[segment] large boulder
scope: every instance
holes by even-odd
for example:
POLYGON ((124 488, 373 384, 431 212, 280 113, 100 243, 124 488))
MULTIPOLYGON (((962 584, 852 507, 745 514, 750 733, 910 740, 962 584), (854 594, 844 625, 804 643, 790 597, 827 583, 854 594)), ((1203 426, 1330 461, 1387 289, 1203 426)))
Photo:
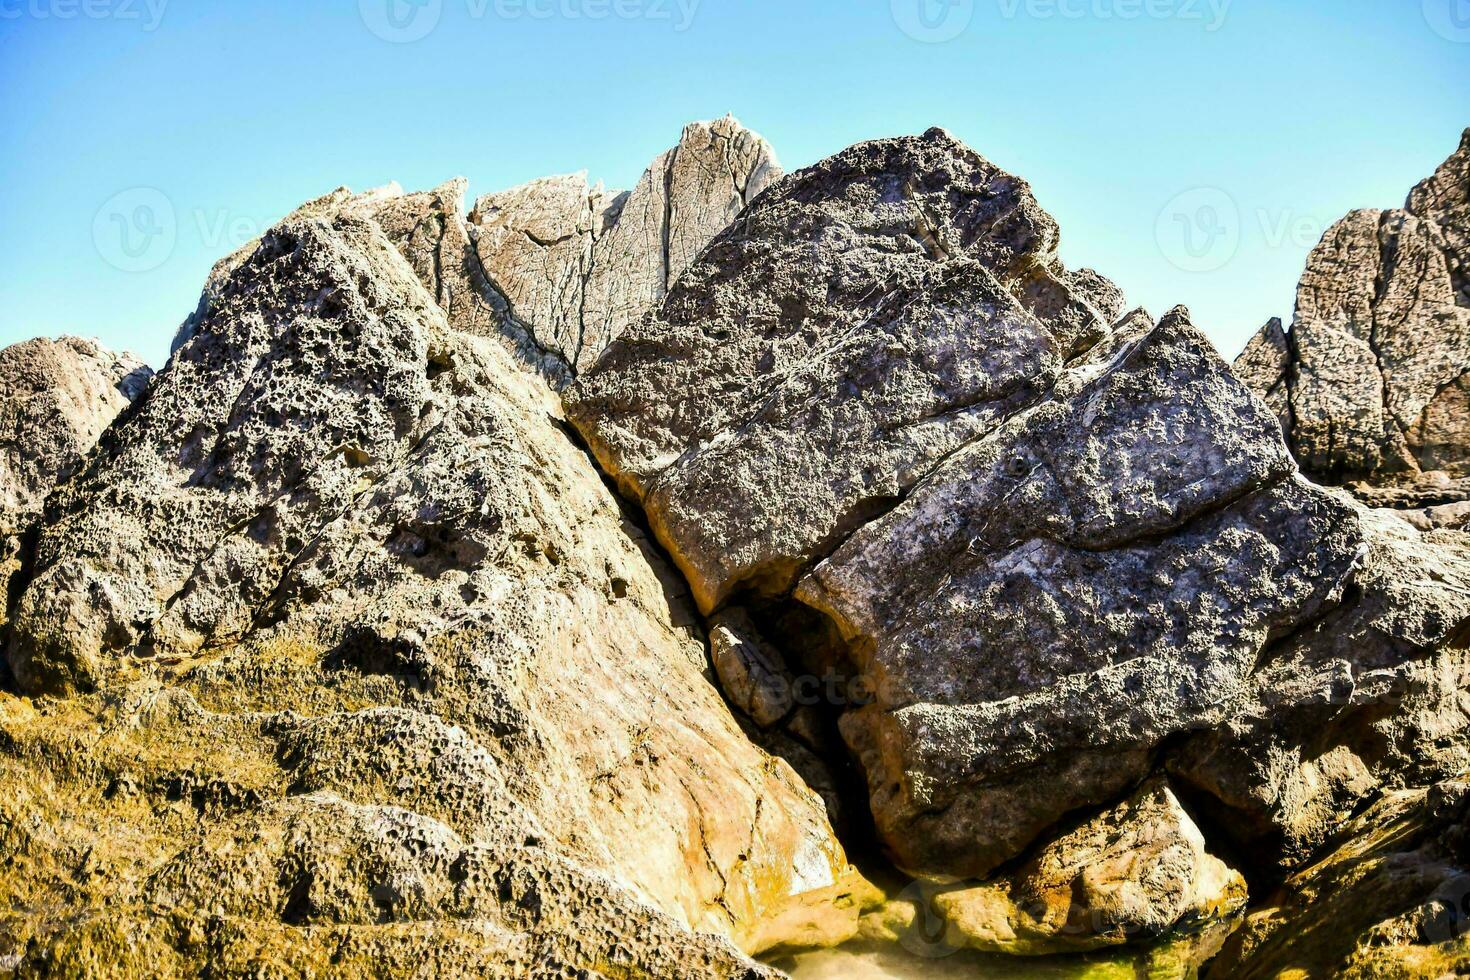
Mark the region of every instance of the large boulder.
POLYGON ((145 388, 152 372, 132 354, 114 354, 92 340, 73 337, 32 339, 0 350, 0 643, 3 637, 14 584, 28 557, 29 541, 48 493, 75 472, 102 432, 145 388))
POLYGON ((508 300, 512 313, 544 350, 561 359, 571 376, 581 372, 636 319, 661 300, 698 254, 781 172, 770 145, 729 116, 716 121, 689 124, 675 147, 656 158, 631 192, 615 192, 588 185, 585 173, 551 177, 479 198, 469 218, 478 264, 508 300))
POLYGON ((887 510, 945 456, 1036 399, 1054 383, 1065 360, 1105 333, 1122 305, 1118 291, 1093 273, 1069 273, 1056 257, 1057 229, 1024 182, 997 169, 938 129, 922 137, 863 143, 775 185, 686 272, 657 313, 622 336, 567 395, 568 415, 625 492, 640 502, 707 611, 743 590, 778 594, 877 513, 887 510))
MULTIPOLYGON (((1295 318, 1289 331, 1274 319, 1252 340, 1235 364, 1237 374, 1271 403, 1281 419, 1288 442, 1307 474, 1325 482, 1354 484, 1354 492, 1373 505, 1407 508, 1443 505, 1470 499, 1470 133, 1467 129, 1458 150, 1432 176, 1414 189, 1402 210, 1356 210, 1329 229, 1310 256, 1298 289, 1295 318)), ((1464 513, 1457 512, 1444 520, 1463 524, 1464 513)))
POLYGON ((426 285, 415 215, 445 211, 448 192, 406 197, 390 192, 318 202, 274 228, 217 283, 168 367, 53 502, 39 537, 33 578, 19 604, 8 656, 24 691, 61 699, 39 716, 13 698, 3 708, 7 794, 26 813, 25 832, 4 839, 7 890, 38 898, 16 924, 38 969, 84 970, 86 957, 115 946, 184 974, 233 958, 310 968, 347 942, 351 961, 438 962, 444 970, 513 975, 757 976, 740 951, 836 942, 851 934, 868 892, 832 834, 821 801, 788 766, 750 744, 709 680, 707 651, 685 593, 554 418, 544 383, 516 367, 498 342, 456 330, 426 285), (82 812, 94 813, 88 888, 64 886, 82 812))
MULTIPOLYGON (((1122 317, 1119 292, 1094 272, 1069 272, 1056 257, 1057 229, 1025 185, 936 129, 920 137, 864 143, 772 186, 685 274, 656 313, 629 329, 567 393, 568 416, 687 576, 699 605, 723 622, 742 607, 767 640, 732 645, 736 700, 762 722, 796 717, 781 692, 820 674, 822 699, 866 774, 870 808, 888 855, 913 874, 982 878, 1051 839, 1060 820, 1108 813, 1195 739, 1249 728, 1266 689, 1283 707, 1273 723, 1307 730, 1346 672, 1367 696, 1378 670, 1416 676, 1456 657, 1457 625, 1470 615, 1470 594, 1459 591, 1460 557, 1433 558, 1406 537, 1396 571, 1374 559, 1407 524, 1385 531, 1363 507, 1301 479, 1272 410, 1235 377, 1181 308, 1156 323, 1140 310, 1122 317), (1331 671, 1299 673, 1289 694, 1272 688, 1318 623, 1344 623, 1331 671), (1394 575, 1410 575, 1422 594, 1384 589, 1394 575)), ((1398 747, 1359 755, 1369 787, 1433 779, 1463 753, 1469 727, 1452 684, 1426 688, 1423 709, 1437 719, 1417 744, 1421 713, 1381 709, 1398 747), (1432 760, 1412 747, 1437 738, 1432 760)), ((1273 803, 1227 784, 1223 760, 1177 764, 1181 784, 1252 810, 1257 828, 1292 819, 1287 793, 1273 803)), ((1243 749, 1256 773, 1308 785, 1315 757, 1285 755, 1265 736, 1243 749)), ((1340 812, 1365 797, 1342 793, 1323 812, 1340 812)), ((1352 740, 1350 722, 1320 735, 1352 740)))

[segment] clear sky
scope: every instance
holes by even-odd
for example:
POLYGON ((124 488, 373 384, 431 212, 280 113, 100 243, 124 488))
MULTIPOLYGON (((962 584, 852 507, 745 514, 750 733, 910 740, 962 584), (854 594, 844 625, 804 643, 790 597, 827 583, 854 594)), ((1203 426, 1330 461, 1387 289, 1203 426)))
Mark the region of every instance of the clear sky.
POLYGON ((998 164, 1027 178, 1062 227, 1064 259, 1101 270, 1156 314, 1184 302, 1227 357, 1270 315, 1288 317, 1302 261, 1325 227, 1353 207, 1393 207, 1452 150, 1470 119, 1470 0, 416 0, 0 0, 0 342, 70 331, 138 352, 157 367, 212 263, 307 199, 344 184, 361 189, 395 179, 411 190, 464 174, 474 195, 543 175, 586 169, 612 186, 628 186, 688 121, 732 113, 771 140, 787 168, 803 166, 858 140, 945 126, 998 164))

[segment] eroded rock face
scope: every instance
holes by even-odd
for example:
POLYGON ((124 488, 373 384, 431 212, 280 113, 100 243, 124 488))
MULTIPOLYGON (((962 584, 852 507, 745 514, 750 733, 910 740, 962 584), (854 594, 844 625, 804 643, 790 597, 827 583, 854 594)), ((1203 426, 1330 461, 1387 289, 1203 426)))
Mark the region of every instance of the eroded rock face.
POLYGON ((817 630, 794 634, 768 615, 773 646, 799 652, 793 671, 835 670, 861 679, 842 707, 841 731, 866 770, 874 819, 889 853, 908 871, 979 878, 1020 853, 1067 812, 1113 804, 1151 772, 1166 742, 1222 724, 1247 703, 1261 651, 1339 602, 1365 540, 1357 508, 1299 481, 1273 415, 1229 371, 1180 309, 1156 325, 1142 311, 1120 318, 1121 298, 1099 275, 1068 273, 1055 258, 1057 229, 1024 185, 937 130, 922 137, 862 144, 772 187, 686 274, 656 314, 627 332, 568 394, 568 415, 624 490, 641 502, 705 608, 793 601, 823 614, 841 635, 812 657, 817 630))
POLYGON ((1278 411, 1290 445, 1307 473, 1326 482, 1354 484, 1354 492, 1374 506, 1427 507, 1470 499, 1470 134, 1468 130, 1459 148, 1434 175, 1413 190, 1403 210, 1353 212, 1330 229, 1312 253, 1298 289, 1296 316, 1289 332, 1276 320, 1267 325, 1236 362, 1235 371, 1278 411))
POLYGON ((701 250, 782 172, 769 145, 730 117, 713 122, 692 124, 685 129, 678 145, 655 160, 631 192, 612 192, 587 184, 585 174, 551 177, 480 198, 470 216, 475 255, 483 270, 509 301, 513 317, 527 329, 541 348, 562 359, 571 375, 582 372, 638 317, 660 301, 701 250))
POLYGON ((1470 766, 1470 535, 1442 530, 1424 534, 1390 512, 1360 510, 1365 546, 1344 602, 1268 647, 1250 681, 1249 697, 1225 724, 1187 740, 1168 762, 1171 771, 1217 800, 1219 825, 1245 853, 1290 868, 1302 867, 1346 821, 1377 796, 1448 779, 1470 766))
POLYGON ((935 897, 934 904, 947 921, 950 941, 985 951, 1027 955, 1086 950, 1161 937, 1185 924, 1227 919, 1245 907, 1245 879, 1207 851, 1203 836, 1164 780, 1151 780, 1120 805, 1039 848, 1022 867, 988 883, 946 891, 935 897))
POLYGON ((55 485, 72 476, 105 427, 145 389, 152 372, 132 354, 115 355, 92 340, 66 337, 26 341, 0 350, 0 603, 0 643, 3 639, 13 580, 27 557, 27 539, 38 520, 45 498, 55 485))
POLYGON ((874 680, 874 701, 844 715, 843 734, 865 763, 877 824, 904 867, 981 875, 1018 853, 1043 829, 1069 810, 1104 803, 1144 777, 1165 739, 1221 724, 1244 702, 1258 656, 1272 636, 1289 632, 1335 602, 1356 558, 1361 532, 1353 509, 1296 480, 1270 419, 1178 311, 1098 365, 1083 363, 1057 386, 1056 397, 1019 414, 951 458, 887 516, 864 527, 798 585, 798 598, 831 614, 846 634, 857 671, 874 680))
POLYGON ((60 695, 62 709, 39 717, 15 700, 4 706, 12 781, 41 780, 27 834, 5 842, 15 889, 35 894, 48 911, 12 924, 37 968, 64 968, 110 941, 68 929, 76 917, 107 909, 114 938, 187 974, 224 953, 190 938, 203 921, 222 921, 229 956, 267 955, 307 968, 350 937, 350 959, 413 963, 420 958, 491 975, 760 975, 738 950, 835 942, 852 933, 867 892, 832 835, 820 801, 786 765, 749 744, 705 675, 708 659, 685 595, 548 412, 545 386, 514 366, 499 343, 455 329, 431 292, 422 215, 446 212, 453 190, 405 197, 391 192, 315 203, 271 231, 212 288, 202 314, 162 375, 56 500, 40 535, 34 578, 19 604, 9 658, 25 690, 60 695), (55 801, 82 795, 118 812, 93 833, 100 872, 81 895, 58 891, 65 851, 82 835, 55 801), (142 910, 174 907, 168 929, 142 910), (171 799, 186 812, 159 822, 171 799))
POLYGON ((702 608, 712 610, 743 589, 779 594, 874 514, 888 508, 943 457, 1035 399, 1054 382, 1065 360, 1107 331, 1122 302, 1116 290, 1095 274, 1069 274, 1055 256, 1057 229, 1021 180, 1000 171, 938 129, 918 138, 863 143, 775 185, 688 270, 657 313, 622 336, 567 395, 568 415, 627 493, 642 502, 656 531, 680 563, 702 608))
POLYGON ((1470 810, 1470 785, 1452 780, 1427 789, 1389 793, 1360 816, 1337 829, 1326 856, 1288 879, 1266 907, 1253 911, 1211 967, 1211 975, 1246 978, 1292 975, 1352 978, 1461 976, 1470 970, 1470 810))

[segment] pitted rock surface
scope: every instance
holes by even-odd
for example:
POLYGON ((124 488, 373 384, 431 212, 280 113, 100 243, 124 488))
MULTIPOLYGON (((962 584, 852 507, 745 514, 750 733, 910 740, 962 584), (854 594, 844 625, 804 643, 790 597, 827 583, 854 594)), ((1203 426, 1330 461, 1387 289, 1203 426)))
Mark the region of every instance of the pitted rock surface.
POLYGON ((6 840, 13 891, 35 895, 40 913, 9 924, 38 968, 62 969, 103 942, 67 925, 104 910, 119 942, 190 973, 222 955, 186 937, 212 921, 268 952, 306 969, 348 938, 399 963, 427 954, 461 970, 494 975, 761 975, 739 951, 840 941, 853 931, 869 888, 849 867, 818 799, 787 765, 751 745, 706 677, 708 658, 686 595, 549 412, 545 385, 516 368, 499 343, 455 330, 411 265, 419 219, 397 220, 436 201, 387 193, 316 205, 278 225, 211 290, 204 312, 155 383, 55 498, 39 537, 34 577, 19 604, 9 659, 25 692, 56 695, 58 710, 37 714, 9 694, 1 707, 12 772, 38 786, 26 837, 6 840), (114 802, 92 849, 102 872, 81 892, 61 890, 59 857, 79 835, 60 800, 81 796, 114 802), (141 910, 164 906, 189 927, 167 928, 141 910))
POLYGON ((1248 891, 1244 879, 1207 850, 1205 838, 1165 780, 1152 779, 1116 807, 1045 843, 1020 867, 986 884, 959 887, 939 893, 933 903, 945 918, 951 942, 988 951, 1026 955, 1088 950, 1161 937, 1182 926, 1228 919, 1244 908, 1248 891))
POLYGON ((1053 383, 1065 360, 1106 332, 1122 301, 1116 290, 1095 274, 1069 274, 1055 256, 1057 229, 1024 182, 999 170, 938 129, 922 137, 863 143, 773 186, 686 273, 657 312, 625 333, 567 395, 568 415, 627 493, 637 499, 690 581, 701 608, 711 611, 741 589, 779 593, 868 519, 890 506, 941 459, 1037 397, 1053 383))
POLYGON ((1369 505, 1401 508, 1430 507, 1470 499, 1470 133, 1467 129, 1458 150, 1431 177, 1413 189, 1403 209, 1355 211, 1328 230, 1310 256, 1298 289, 1296 315, 1289 331, 1274 319, 1252 340, 1235 365, 1235 371, 1276 409, 1292 449, 1308 474, 1327 483, 1348 484, 1369 505))
POLYGON ((1362 534, 1354 509, 1297 480, 1267 412, 1233 377, 1179 310, 1100 366, 1080 365, 1056 388, 1058 394, 954 455, 889 515, 866 526, 798 586, 799 599, 830 614, 847 636, 856 671, 872 679, 876 700, 843 716, 843 733, 865 764, 877 824, 902 865, 916 869, 958 868, 979 876, 1015 855, 1064 812, 1106 802, 1146 775, 1165 740, 1222 723, 1244 703, 1258 657, 1272 636, 1290 632, 1336 600, 1354 564, 1362 534))
POLYGON ((1345 822, 1376 797, 1454 777, 1470 764, 1470 536, 1446 529, 1423 533, 1391 512, 1360 510, 1366 540, 1344 603, 1273 643, 1261 656, 1245 704, 1224 725, 1186 740, 1168 762, 1170 770, 1217 801, 1220 823, 1243 851, 1286 868, 1301 868, 1345 822))
POLYGON ((13 586, 23 584, 16 578, 29 559, 30 540, 46 497, 57 484, 70 478, 105 429, 146 387, 152 372, 133 355, 112 353, 95 341, 74 337, 32 339, 0 350, 0 604, 0 641, 3 645, 13 586))
MULTIPOLYGON (((1380 624, 1353 639, 1347 672, 1417 674, 1421 663, 1455 655, 1454 614, 1464 603, 1451 578, 1425 585, 1422 595, 1374 591, 1381 569, 1364 561, 1392 549, 1367 511, 1300 478, 1273 411, 1237 380, 1180 308, 1156 323, 1141 310, 1121 317, 1122 296, 1095 272, 1068 273, 1056 258, 1057 229, 1023 183, 940 132, 860 145, 775 184, 692 265, 656 313, 628 330, 566 394, 568 416, 629 498, 639 501, 705 610, 806 608, 806 615, 765 615, 766 645, 787 655, 746 657, 730 686, 743 709, 765 720, 785 710, 782 700, 753 698, 761 678, 834 671, 851 681, 828 706, 866 773, 871 810, 887 854, 911 873, 981 877, 1024 853, 1062 818, 1111 808, 1190 740, 1244 727, 1298 640, 1321 621, 1380 624), (1383 634, 1380 613, 1409 634, 1421 601, 1438 605, 1417 649, 1383 634)), ((1363 757, 1375 785, 1432 779, 1463 752, 1469 728, 1451 684, 1425 692, 1438 763, 1423 766, 1411 748, 1363 757)), ((1253 774, 1307 786, 1315 759, 1285 756, 1262 740, 1244 750, 1253 774)), ((1318 802, 1296 793, 1257 807, 1259 823, 1305 821, 1318 802)), ((1309 706, 1334 695, 1328 676, 1310 676, 1282 723, 1307 726, 1309 706)), ((1381 736, 1410 747, 1423 716, 1389 712, 1376 723, 1381 736)), ((1191 788, 1239 800, 1223 780, 1195 772, 1191 788)), ((1294 860, 1293 843, 1275 834, 1266 860, 1294 860)), ((1407 570, 1430 574, 1416 542, 1407 570)))

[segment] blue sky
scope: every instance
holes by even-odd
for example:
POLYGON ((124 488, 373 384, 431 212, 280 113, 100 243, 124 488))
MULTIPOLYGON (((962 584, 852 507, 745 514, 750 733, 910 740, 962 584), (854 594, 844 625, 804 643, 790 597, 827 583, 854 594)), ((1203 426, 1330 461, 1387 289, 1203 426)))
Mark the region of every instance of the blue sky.
POLYGON ((0 0, 0 156, 0 342, 70 331, 136 351, 157 366, 213 262, 305 200, 342 184, 361 189, 395 179, 411 190, 464 174, 474 195, 547 174, 586 169, 612 186, 628 186, 687 121, 732 113, 771 140, 788 169, 803 166, 858 140, 945 126, 996 163, 1025 177, 1062 226, 1064 259, 1101 270, 1156 314, 1184 302, 1227 357, 1270 315, 1288 316, 1304 256, 1327 226, 1352 207, 1393 207, 1452 150, 1470 119, 1470 0, 498 0, 0 0))

